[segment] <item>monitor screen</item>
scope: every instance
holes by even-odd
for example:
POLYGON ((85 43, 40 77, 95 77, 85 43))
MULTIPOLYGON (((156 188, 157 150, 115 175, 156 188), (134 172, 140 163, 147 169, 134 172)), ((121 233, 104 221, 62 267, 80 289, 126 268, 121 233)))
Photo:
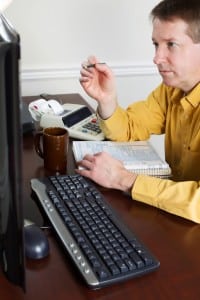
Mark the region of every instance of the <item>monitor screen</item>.
POLYGON ((21 104, 19 86, 19 70, 20 48, 20 43, 19 36, 2 14, 0 16, 0 275, 5 274, 10 281, 24 288, 24 280, 25 276, 24 261, 23 230, 23 223, 22 184, 22 170, 21 165, 22 143, 22 134, 20 116, 21 104))

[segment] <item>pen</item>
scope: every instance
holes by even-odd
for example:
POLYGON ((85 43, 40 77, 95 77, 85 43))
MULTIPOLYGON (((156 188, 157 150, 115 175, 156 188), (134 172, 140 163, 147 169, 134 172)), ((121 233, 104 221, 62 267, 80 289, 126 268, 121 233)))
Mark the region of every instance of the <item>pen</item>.
POLYGON ((87 68, 91 68, 96 66, 98 64, 107 64, 104 62, 98 62, 100 63, 96 63, 87 65, 87 68))

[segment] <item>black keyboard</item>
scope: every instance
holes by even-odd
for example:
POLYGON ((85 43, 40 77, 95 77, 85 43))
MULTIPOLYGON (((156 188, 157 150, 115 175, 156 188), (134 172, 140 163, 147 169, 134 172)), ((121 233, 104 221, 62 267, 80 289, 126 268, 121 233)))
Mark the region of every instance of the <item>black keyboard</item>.
POLYGON ((48 177, 41 179, 31 179, 31 187, 35 194, 62 243, 88 285, 93 288, 98 288, 146 274, 155 270, 159 267, 159 262, 150 252, 126 226, 108 203, 98 189, 90 181, 79 175, 60 175, 48 177))

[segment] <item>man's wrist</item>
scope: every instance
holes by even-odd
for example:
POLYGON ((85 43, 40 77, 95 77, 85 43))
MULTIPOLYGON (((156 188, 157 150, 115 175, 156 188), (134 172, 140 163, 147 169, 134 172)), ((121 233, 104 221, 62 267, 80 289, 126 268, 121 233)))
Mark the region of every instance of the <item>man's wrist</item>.
POLYGON ((111 117, 115 111, 117 107, 117 106, 116 102, 114 106, 113 104, 113 106, 109 108, 108 106, 105 108, 103 107, 99 104, 97 108, 97 113, 100 118, 104 120, 105 120, 111 117))
POLYGON ((138 176, 134 173, 130 172, 126 170, 120 175, 123 175, 119 177, 121 178, 118 184, 118 189, 119 189, 129 194, 131 194, 131 190, 132 190, 134 184, 137 177, 138 176))

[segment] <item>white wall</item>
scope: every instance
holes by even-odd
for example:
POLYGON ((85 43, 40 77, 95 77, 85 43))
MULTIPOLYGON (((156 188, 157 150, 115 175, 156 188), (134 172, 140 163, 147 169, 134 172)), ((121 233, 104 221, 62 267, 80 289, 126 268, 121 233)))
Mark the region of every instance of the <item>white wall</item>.
MULTIPOLYGON (((155 4, 159 2, 154 0, 72 0, 14 0, 12 4, 7 9, 5 14, 19 33, 21 38, 21 63, 22 95, 38 95, 43 92, 50 93, 65 93, 78 92, 91 104, 95 107, 95 102, 90 99, 82 90, 78 81, 81 62, 87 58, 89 54, 94 54, 107 63, 112 67, 117 77, 117 85, 120 104, 125 107, 131 102, 145 97, 160 81, 160 79, 152 62, 153 53, 154 51, 151 40, 151 22, 149 19, 149 13, 155 4)), ((162 142, 158 142, 156 146, 162 154, 162 142)))

